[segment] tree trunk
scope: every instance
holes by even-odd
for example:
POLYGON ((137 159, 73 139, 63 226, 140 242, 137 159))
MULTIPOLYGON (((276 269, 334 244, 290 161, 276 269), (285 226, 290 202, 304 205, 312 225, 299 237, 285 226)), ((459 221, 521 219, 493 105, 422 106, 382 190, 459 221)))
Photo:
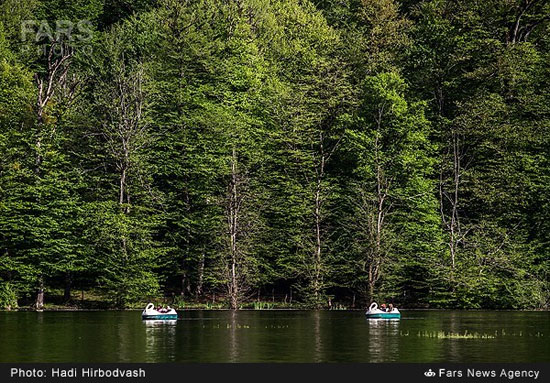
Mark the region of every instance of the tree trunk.
POLYGON ((315 247, 313 261, 314 272, 313 277, 313 289, 315 305, 317 308, 321 306, 320 297, 322 289, 322 212, 323 196, 322 198, 323 186, 323 180, 325 173, 326 158, 324 148, 323 134, 320 133, 319 141, 320 161, 317 171, 316 187, 315 191, 314 200, 315 205, 314 209, 315 229, 315 247))
POLYGON ((119 186, 120 190, 119 197, 119 205, 123 205, 124 201, 124 193, 126 178, 126 170, 125 166, 124 166, 121 171, 120 182, 119 180, 120 185, 119 186))
POLYGON ((44 305, 44 284, 43 277, 39 275, 38 285, 39 285, 36 299, 35 306, 37 310, 42 310, 44 305))
POLYGON ((457 134, 453 129, 453 169, 454 175, 453 179, 454 189, 452 203, 452 211, 450 229, 450 237, 451 265, 451 273, 454 273, 456 258, 456 249, 458 242, 457 237, 459 230, 460 232, 458 213, 459 193, 460 175, 461 167, 459 149, 460 142, 457 134))
POLYGON ((37 87, 36 112, 38 130, 36 142, 37 151, 36 162, 36 172, 39 174, 42 161, 42 155, 41 151, 42 141, 42 132, 45 122, 44 113, 49 103, 55 95, 56 87, 66 85, 67 76, 73 55, 73 51, 68 47, 57 41, 53 41, 45 51, 47 59, 47 72, 41 77, 37 72, 34 77, 37 87), (61 46, 62 52, 61 57, 56 56, 56 48, 61 46))
POLYGON ((373 300, 374 296, 374 290, 376 281, 375 280, 374 276, 375 274, 374 269, 374 265, 370 263, 368 270, 368 274, 367 289, 366 293, 367 297, 367 304, 370 305, 370 304, 373 300))
POLYGON ((289 304, 292 304, 292 298, 293 300, 292 293, 292 288, 291 286, 289 293, 289 304))
MULTIPOLYGON (((190 225, 186 225, 184 241, 185 245, 184 255, 183 255, 181 264, 182 268, 182 287, 181 285, 182 292, 181 294, 183 298, 184 292, 185 288, 191 296, 191 283, 190 278, 187 277, 186 264, 186 260, 190 260, 190 254, 191 232, 190 225)), ((187 189, 185 189, 184 193, 185 207, 185 211, 188 216, 190 215, 190 197, 189 193, 187 189)), ((188 180, 185 181, 188 183, 188 180)))
POLYGON ((197 300, 202 294, 203 281, 204 277, 205 258, 205 254, 203 252, 201 255, 199 266, 198 275, 198 279, 195 294, 197 300))
POLYGON ((448 245, 451 261, 449 279, 454 288, 454 276, 456 265, 457 250, 459 242, 462 240, 460 230, 459 209, 459 193, 461 173, 461 167, 460 142, 457 132, 453 129, 451 137, 451 148, 448 149, 447 156, 450 156, 452 148, 452 191, 448 193, 445 189, 444 172, 443 164, 441 168, 439 184, 440 211, 442 222, 448 232, 448 245), (445 208, 445 200, 450 204, 450 211, 448 217, 445 208))
MULTIPOLYGON (((388 194, 389 182, 384 175, 383 169, 380 156, 380 151, 379 134, 376 135, 375 144, 376 182, 376 205, 375 210, 376 214, 375 218, 372 218, 369 231, 374 232, 371 237, 374 241, 374 247, 371 252, 368 266, 367 299, 369 305, 374 298, 375 285, 380 277, 380 268, 384 260, 383 241, 383 228, 385 217, 387 213, 386 205, 386 199, 388 194)), ((378 129, 377 134, 381 129, 381 125, 382 113, 380 110, 377 122, 378 129)))
POLYGON ((314 266, 314 275, 313 286, 314 296, 316 304, 320 303, 319 302, 319 296, 321 288, 321 280, 320 282, 321 274, 321 262, 322 250, 321 227, 321 178, 319 175, 317 182, 315 197, 315 241, 314 266))
POLYGON ((229 284, 230 306, 232 310, 238 310, 239 292, 239 286, 237 276, 237 271, 238 251, 237 244, 238 222, 238 189, 237 185, 238 181, 237 172, 237 161, 235 148, 233 147, 231 169, 232 175, 230 191, 229 216, 230 251, 230 279, 229 284))
POLYGON ((65 279, 64 298, 63 297, 65 303, 66 302, 70 301, 71 297, 72 280, 72 276, 70 272, 66 272, 65 275, 65 279))
POLYGON ((373 302, 374 299, 375 283, 374 281, 369 281, 368 286, 368 291, 367 293, 368 297, 367 301, 369 305, 373 302))
POLYGON ((183 269, 182 273, 181 284, 181 290, 180 295, 183 299, 185 297, 186 283, 186 273, 183 269))
POLYGON ((123 211, 126 215, 130 213, 130 197, 129 192, 127 186, 127 182, 129 163, 129 153, 126 153, 124 162, 121 166, 120 187, 119 201, 119 205, 122 206, 126 203, 126 206, 124 206, 123 211))

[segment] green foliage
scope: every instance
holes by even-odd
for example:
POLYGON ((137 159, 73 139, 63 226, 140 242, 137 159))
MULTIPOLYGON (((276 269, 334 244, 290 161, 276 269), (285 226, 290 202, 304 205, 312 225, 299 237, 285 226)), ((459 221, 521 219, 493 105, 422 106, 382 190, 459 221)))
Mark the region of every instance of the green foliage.
POLYGON ((88 205, 88 213, 87 225, 89 229, 85 234, 89 243, 93 248, 94 259, 91 266, 97 273, 98 286, 103 290, 108 298, 118 307, 125 307, 130 303, 144 298, 157 296, 159 288, 159 282, 153 271, 156 266, 156 261, 163 250, 156 247, 151 237, 151 230, 147 221, 143 220, 145 212, 137 212, 135 217, 122 213, 116 203, 105 202, 88 205))
POLYGON ((265 302, 254 302, 253 305, 254 310, 268 310, 273 309, 274 305, 273 303, 265 302))
POLYGON ((112 306, 126 307, 162 293, 180 302, 241 307, 254 300, 256 309, 273 308, 262 300, 317 307, 350 307, 374 299, 393 300, 396 304, 469 308, 545 308, 550 303, 550 91, 548 2, 523 3, 435 0, 415 1, 175 0, 1 1, 0 9, 0 306, 28 305, 43 291, 64 291, 69 300, 71 288, 98 289, 112 306), (91 21, 92 41, 66 41, 74 51, 53 71, 61 52, 46 56, 50 41, 21 40, 23 20, 48 21, 53 28, 56 20, 91 21))
POLYGON ((18 307, 17 302, 17 297, 15 292, 13 288, 10 283, 2 282, 0 284, 0 309, 15 309, 18 307))
POLYGON ((356 160, 355 175, 349 199, 351 217, 347 218, 352 252, 361 272, 353 279, 364 286, 364 294, 371 299, 369 290, 381 282, 383 286, 381 292, 390 296, 418 294, 415 289, 422 291, 425 287, 422 281, 430 277, 430 271, 438 251, 439 219, 437 215, 437 202, 433 195, 434 184, 430 177, 433 171, 435 147, 429 140, 430 126, 424 115, 425 106, 421 103, 410 103, 405 99, 406 85, 398 74, 390 72, 368 77, 364 81, 364 100, 354 128, 347 131, 351 158, 356 160))
POLYGON ((102 12, 103 12, 104 0, 74 0, 70 1, 62 0, 40 0, 38 9, 36 11, 36 20, 45 20, 54 21, 53 26, 57 20, 64 20, 77 22, 83 20, 89 21, 91 23, 96 23, 102 12))

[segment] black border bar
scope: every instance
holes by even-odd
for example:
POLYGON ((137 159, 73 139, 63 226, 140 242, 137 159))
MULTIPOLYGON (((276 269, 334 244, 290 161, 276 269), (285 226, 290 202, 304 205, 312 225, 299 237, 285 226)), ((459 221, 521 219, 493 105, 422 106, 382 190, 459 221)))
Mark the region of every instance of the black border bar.
POLYGON ((399 363, 301 364, 278 363, 270 364, 257 364, 237 363, 233 364, 153 363, 0 363, 0 383, 15 382, 75 382, 96 383, 111 382, 160 383, 193 382, 258 382, 275 381, 281 383, 296 381, 304 382, 333 381, 338 383, 351 382, 362 382, 369 383, 375 381, 406 383, 415 382, 550 382, 550 363, 399 363))

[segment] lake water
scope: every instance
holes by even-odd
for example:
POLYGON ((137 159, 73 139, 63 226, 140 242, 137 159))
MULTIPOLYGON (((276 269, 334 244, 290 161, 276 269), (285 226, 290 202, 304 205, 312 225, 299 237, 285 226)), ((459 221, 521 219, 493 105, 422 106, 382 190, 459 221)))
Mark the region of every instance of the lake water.
POLYGON ((179 321, 171 323, 144 322, 137 311, 111 312, 0 312, 0 362, 550 362, 550 312, 467 311, 403 311, 401 320, 367 320, 361 311, 181 311, 179 321))

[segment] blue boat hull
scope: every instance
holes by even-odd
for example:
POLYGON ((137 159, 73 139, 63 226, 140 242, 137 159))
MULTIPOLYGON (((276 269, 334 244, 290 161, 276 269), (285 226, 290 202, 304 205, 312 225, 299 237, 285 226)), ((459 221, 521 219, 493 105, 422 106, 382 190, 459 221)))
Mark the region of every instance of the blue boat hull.
POLYGON ((400 319, 401 315, 400 313, 374 313, 372 314, 366 314, 366 317, 370 319, 400 319))
POLYGON ((145 320, 177 320, 177 314, 162 314, 158 315, 142 315, 142 319, 145 320))

